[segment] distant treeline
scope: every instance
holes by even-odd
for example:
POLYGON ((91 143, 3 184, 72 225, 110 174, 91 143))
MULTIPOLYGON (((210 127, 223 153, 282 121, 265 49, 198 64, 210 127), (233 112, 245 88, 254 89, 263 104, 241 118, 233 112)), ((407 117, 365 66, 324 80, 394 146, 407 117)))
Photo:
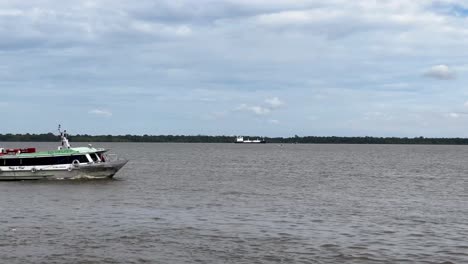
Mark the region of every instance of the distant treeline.
MULTIPOLYGON (((420 137, 410 138, 388 137, 361 137, 311 136, 300 137, 299 135, 292 137, 263 137, 267 143, 281 143, 290 144, 296 143, 317 144, 321 143, 334 144, 434 144, 457 145, 468 145, 468 138, 430 138, 420 137)), ((175 135, 85 135, 69 135, 70 142, 153 142, 200 143, 233 143, 236 137, 230 136, 215 136, 197 135, 193 136, 175 135)), ((0 141, 7 142, 18 142, 22 141, 33 142, 56 142, 60 141, 59 136, 50 133, 46 134, 0 134, 0 141)), ((256 139, 261 137, 254 136, 248 137, 244 136, 244 138, 256 139)))

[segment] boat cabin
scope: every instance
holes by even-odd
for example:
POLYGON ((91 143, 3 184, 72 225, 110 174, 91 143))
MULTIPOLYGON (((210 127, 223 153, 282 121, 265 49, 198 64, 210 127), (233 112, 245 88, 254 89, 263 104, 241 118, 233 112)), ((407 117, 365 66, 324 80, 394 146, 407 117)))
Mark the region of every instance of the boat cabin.
POLYGON ((105 160, 103 152, 94 152, 92 153, 74 153, 70 155, 55 155, 51 153, 48 155, 9 155, 4 155, 0 156, 0 166, 34 166, 57 165, 70 164, 91 163, 104 162, 105 160))

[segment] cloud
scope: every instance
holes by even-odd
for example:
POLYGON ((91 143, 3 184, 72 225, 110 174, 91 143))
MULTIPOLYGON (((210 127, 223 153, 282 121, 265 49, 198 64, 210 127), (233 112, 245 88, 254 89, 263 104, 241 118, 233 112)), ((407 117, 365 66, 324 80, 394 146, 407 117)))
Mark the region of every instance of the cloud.
POLYGON ((97 116, 106 117, 110 117, 112 116, 112 112, 108 111, 109 110, 99 109, 95 109, 91 110, 87 113, 92 114, 97 116))
POLYGON ((253 113, 257 115, 266 115, 270 113, 271 111, 270 109, 265 107, 259 106, 251 106, 244 104, 242 104, 236 108, 236 110, 241 111, 247 111, 253 113))
POLYGON ((272 108, 276 108, 280 107, 284 105, 284 101, 283 103, 278 97, 274 97, 272 98, 268 98, 264 101, 272 108))
POLYGON ((228 115, 228 112, 226 111, 215 111, 210 113, 202 115, 201 118, 205 120, 218 120, 224 118, 228 115))
POLYGON ((459 118, 460 116, 460 114, 453 112, 449 113, 446 115, 451 118, 459 118))
POLYGON ((132 2, 123 0, 79 1, 39 0, 33 6, 27 1, 0 1, 0 87, 9 87, 2 90, 0 101, 10 101, 9 107, 1 107, 1 113, 12 118, 4 120, 5 126, 24 131, 30 129, 30 124, 13 123, 26 117, 37 120, 34 129, 47 130, 50 126, 45 119, 59 106, 67 106, 76 112, 85 108, 85 115, 76 117, 73 122, 78 128, 88 123, 91 115, 96 116, 93 127, 97 132, 122 133, 200 133, 200 129, 207 133, 232 133, 240 128, 273 135, 304 134, 357 134, 370 131, 375 135, 419 135, 421 126, 408 114, 438 111, 446 115, 429 116, 431 127, 423 133, 445 136, 449 134, 464 136, 468 128, 456 127, 447 116, 448 109, 462 112, 462 101, 455 110, 452 103, 466 97, 466 90, 454 81, 444 81, 444 89, 438 89, 441 84, 425 77, 446 80, 455 78, 464 79, 468 63, 458 59, 468 44, 468 18, 463 15, 467 5, 454 0, 387 1, 311 0, 142 0, 132 2), (110 126, 101 122, 106 116, 127 126, 110 126), (281 120, 282 126, 260 126, 258 120, 267 125, 269 120, 281 120), (352 118, 359 119, 360 126, 350 127, 345 122, 352 118), (199 122, 202 116, 220 122, 208 122, 201 128, 199 122), (101 108, 102 102, 106 102, 104 108, 119 111, 118 115, 101 108), (15 102, 36 107, 15 107, 15 102), (320 122, 303 122, 308 118, 315 121, 316 115, 320 122), (250 124, 245 122, 247 114, 252 119, 250 124), (391 121, 385 121, 387 116, 394 117, 391 121), (72 94, 76 100, 68 100, 72 94))
POLYGON ((151 34, 165 36, 176 36, 183 37, 188 36, 192 34, 192 30, 189 26, 185 25, 178 25, 174 26, 166 25, 158 23, 152 23, 140 21, 133 21, 131 24, 131 28, 141 33, 146 34, 151 34))
POLYGON ((275 119, 271 119, 267 121, 271 124, 275 124, 276 125, 280 123, 280 121, 275 119))
MULTIPOLYGON (((265 104, 263 105, 255 105, 241 104, 234 110, 239 111, 249 112, 259 116, 263 116, 271 114, 273 111, 284 105, 284 102, 282 101, 277 97, 273 97, 271 98, 267 98, 264 100, 265 104)), ((271 120, 273 120, 274 124, 277 120, 272 119, 268 121, 268 122, 272 123, 271 120)))
POLYGON ((447 80, 454 79, 455 77, 455 72, 446 65, 442 64, 441 65, 437 65, 432 67, 424 73, 424 76, 441 80, 447 80))
POLYGON ((321 22, 329 20, 336 19, 338 16, 337 12, 326 12, 323 10, 309 10, 305 11, 286 11, 268 14, 262 14, 257 17, 259 23, 269 25, 303 25, 316 22, 321 22))
POLYGON ((394 118, 390 115, 389 114, 377 111, 373 111, 375 112, 368 112, 364 113, 364 115, 363 119, 366 120, 376 121, 377 120, 388 121, 393 119, 394 118))

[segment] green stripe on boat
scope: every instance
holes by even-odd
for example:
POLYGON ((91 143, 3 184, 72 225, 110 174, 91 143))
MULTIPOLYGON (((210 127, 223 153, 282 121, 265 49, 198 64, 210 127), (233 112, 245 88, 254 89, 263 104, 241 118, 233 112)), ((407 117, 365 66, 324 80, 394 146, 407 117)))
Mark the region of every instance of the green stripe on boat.
POLYGON ((105 151, 105 149, 99 149, 84 147, 78 147, 80 148, 75 148, 56 150, 48 151, 44 151, 32 153, 24 153, 16 155, 8 156, 2 156, 5 158, 32 158, 37 157, 58 156, 65 156, 77 154, 85 154, 98 152, 105 151))

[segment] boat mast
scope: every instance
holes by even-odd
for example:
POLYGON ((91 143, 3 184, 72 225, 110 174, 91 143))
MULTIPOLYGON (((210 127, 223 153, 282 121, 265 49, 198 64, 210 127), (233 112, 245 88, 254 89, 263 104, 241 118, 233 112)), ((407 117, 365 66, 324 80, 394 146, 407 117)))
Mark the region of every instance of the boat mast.
POLYGON ((70 149, 71 147, 67 138, 68 135, 66 130, 62 131, 61 129, 61 125, 59 123, 58 129, 61 139, 61 145, 63 146, 59 146, 59 149, 64 149, 62 148, 70 149))

